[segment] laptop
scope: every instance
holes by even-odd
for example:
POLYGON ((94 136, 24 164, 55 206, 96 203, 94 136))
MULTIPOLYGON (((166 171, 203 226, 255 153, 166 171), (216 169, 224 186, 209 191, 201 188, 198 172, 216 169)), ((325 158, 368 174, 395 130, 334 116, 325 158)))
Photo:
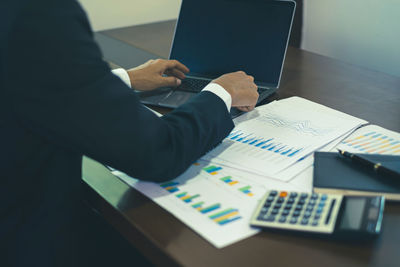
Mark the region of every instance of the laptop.
MULTIPOLYGON (((257 103, 259 103, 275 92, 279 86, 296 5, 295 1, 247 0, 182 0, 181 7, 169 58, 178 60, 187 66, 191 70, 180 86, 175 88, 162 88, 149 92, 140 92, 139 96, 142 103, 152 105, 171 108, 175 108, 184 103, 197 94, 212 80, 226 73, 242 70, 254 77, 260 95, 257 103)), ((230 114, 234 117, 242 113, 233 107, 230 114)))

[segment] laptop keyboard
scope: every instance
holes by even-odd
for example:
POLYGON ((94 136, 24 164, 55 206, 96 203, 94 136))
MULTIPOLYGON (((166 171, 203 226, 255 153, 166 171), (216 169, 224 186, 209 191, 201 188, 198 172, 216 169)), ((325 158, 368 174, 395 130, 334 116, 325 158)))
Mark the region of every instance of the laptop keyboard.
POLYGON ((189 78, 185 78, 187 79, 182 80, 182 84, 178 87, 175 89, 186 91, 198 93, 199 92, 210 82, 209 80, 195 79, 189 78))
MULTIPOLYGON (((195 79, 189 78, 185 78, 187 79, 182 80, 182 84, 178 87, 175 89, 185 91, 198 93, 199 92, 207 85, 211 82, 209 80, 195 79)), ((257 88, 258 92, 260 95, 266 91, 270 90, 269 89, 263 88, 257 88)))

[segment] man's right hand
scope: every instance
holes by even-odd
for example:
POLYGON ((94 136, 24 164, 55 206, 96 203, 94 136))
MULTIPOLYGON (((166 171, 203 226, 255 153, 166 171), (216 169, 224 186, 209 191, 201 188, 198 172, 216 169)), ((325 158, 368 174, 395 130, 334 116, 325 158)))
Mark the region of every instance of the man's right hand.
POLYGON ((249 111, 253 110, 257 102, 259 95, 257 91, 257 87, 254 81, 254 77, 251 76, 242 71, 239 71, 231 73, 225 74, 214 80, 212 82, 220 85, 231 95, 232 99, 232 106, 237 108, 243 111, 249 111))

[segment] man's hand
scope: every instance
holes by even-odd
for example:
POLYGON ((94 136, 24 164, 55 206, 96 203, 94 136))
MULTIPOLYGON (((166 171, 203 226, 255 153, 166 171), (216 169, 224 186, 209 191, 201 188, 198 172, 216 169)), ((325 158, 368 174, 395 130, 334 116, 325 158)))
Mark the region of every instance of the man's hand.
POLYGON ((242 71, 237 71, 239 72, 230 73, 223 75, 216 79, 211 81, 220 85, 231 95, 232 99, 232 106, 237 108, 243 111, 249 111, 253 110, 255 106, 259 96, 256 85, 254 82, 254 77, 248 75, 242 71))
POLYGON ((175 60, 168 60, 158 59, 156 60, 151 60, 135 68, 133 68, 127 71, 130 78, 132 88, 142 91, 147 91, 162 87, 175 87, 181 84, 181 80, 185 78, 185 73, 189 73, 189 69, 186 66, 179 62, 175 60))

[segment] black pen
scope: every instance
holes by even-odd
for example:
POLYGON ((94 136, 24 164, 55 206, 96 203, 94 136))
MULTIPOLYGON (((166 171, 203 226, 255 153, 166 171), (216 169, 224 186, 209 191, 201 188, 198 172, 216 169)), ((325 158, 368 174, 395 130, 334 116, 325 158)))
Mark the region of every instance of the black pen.
POLYGON ((362 157, 362 156, 338 149, 337 149, 339 153, 343 156, 352 160, 352 162, 359 163, 357 164, 363 165, 380 174, 384 176, 389 176, 393 177, 400 178, 400 173, 399 173, 384 166, 380 163, 373 162, 369 160, 362 157))

